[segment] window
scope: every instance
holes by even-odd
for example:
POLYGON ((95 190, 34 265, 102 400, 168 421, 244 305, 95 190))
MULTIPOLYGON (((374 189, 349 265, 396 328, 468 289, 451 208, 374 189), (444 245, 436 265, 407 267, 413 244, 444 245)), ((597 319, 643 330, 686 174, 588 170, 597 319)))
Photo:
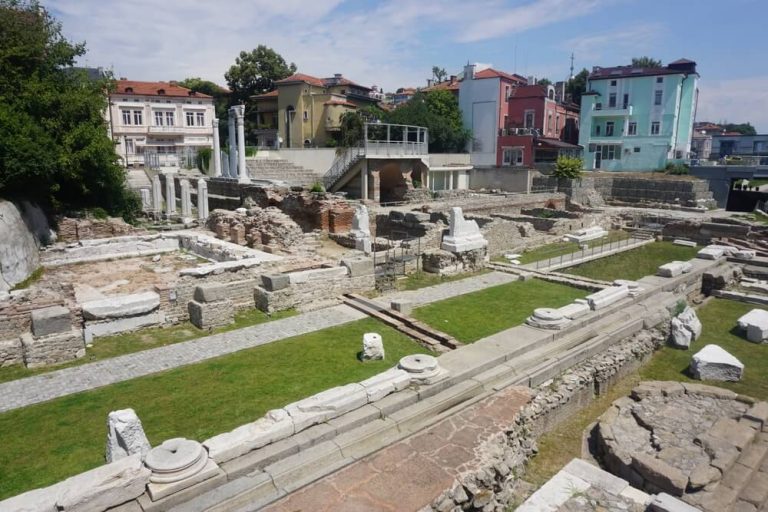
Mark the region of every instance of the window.
POLYGON ((627 134, 630 135, 637 135, 637 123, 635 122, 630 122, 628 123, 628 127, 627 134))
POLYGON ((651 123, 651 135, 659 135, 660 133, 660 122, 656 121, 655 121, 651 123))
POLYGON ((633 150, 635 153, 639 153, 641 149, 640 147, 634 147, 633 150))
POLYGON ((663 77, 661 76, 657 77, 656 78, 656 83, 660 83, 659 84, 663 83, 663 77))
POLYGON ((503 150, 502 166, 523 166, 523 148, 517 147, 509 148, 511 147, 504 147, 503 150))
POLYGON ((194 112, 186 112, 185 114, 186 122, 186 126, 194 126, 194 112))
POLYGON ((303 113, 303 120, 306 121, 309 119, 308 111, 306 110, 304 110, 303 113))
POLYGON ((617 145, 601 145, 601 156, 602 160, 612 160, 616 159, 616 151, 617 145))
POLYGON ((128 110, 122 110, 122 119, 123 125, 131 125, 131 112, 128 110))
POLYGON ((615 86, 613 87, 617 86, 617 80, 611 80, 610 82, 610 86, 615 86))
POLYGON ((508 85, 506 85, 505 88, 505 99, 508 100, 511 96, 511 87, 508 85))
POLYGON ((164 121, 163 112, 161 111, 155 111, 154 113, 155 121, 155 125, 158 126, 162 126, 164 125, 164 121))
POLYGON ((134 124, 139 126, 143 125, 143 112, 140 110, 134 110, 133 112, 133 116, 134 124))
POLYGON ((556 115, 555 126, 555 131, 558 135, 560 131, 560 115, 558 114, 556 115))
POLYGON ((600 136, 601 134, 601 125, 597 124, 599 125, 595 125, 595 134, 596 136, 600 136))
POLYGON ((174 126, 175 124, 175 119, 174 112, 170 111, 166 111, 165 113, 166 123, 167 126, 174 126))
POLYGON ((196 115, 196 125, 199 126, 205 126, 205 117, 204 112, 197 112, 196 115))
POLYGON ((524 124, 525 128, 533 128, 534 126, 534 118, 535 112, 532 110, 526 110, 525 113, 525 117, 524 124))
POLYGON ((610 122, 606 122, 606 136, 612 136, 614 135, 614 131, 615 123, 612 121, 608 121, 610 122))
POLYGON ((629 96, 628 94, 624 94, 623 97, 622 109, 627 109, 629 105, 629 96))
POLYGON ((547 128, 548 131, 551 131, 552 127, 552 112, 548 113, 547 128))
POLYGON ((662 103, 662 99, 663 91, 661 90, 656 90, 654 94, 655 94, 654 99, 654 105, 661 105, 662 103))
POLYGON ((609 96, 609 108, 615 108, 617 104, 617 94, 615 93, 610 93, 609 96))
POLYGON ((132 139, 126 138, 125 141, 126 154, 127 154, 131 155, 135 153, 135 147, 134 140, 132 139))

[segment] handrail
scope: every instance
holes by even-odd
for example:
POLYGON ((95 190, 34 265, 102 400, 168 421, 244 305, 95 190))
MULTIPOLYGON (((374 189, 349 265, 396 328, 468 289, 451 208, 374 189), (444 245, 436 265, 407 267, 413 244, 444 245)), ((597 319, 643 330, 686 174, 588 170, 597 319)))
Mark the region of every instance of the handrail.
POLYGON ((358 161, 365 155, 365 148, 361 146, 347 147, 342 154, 337 155, 331 167, 326 173, 323 178, 324 186, 328 191, 336 181, 340 178, 358 161))

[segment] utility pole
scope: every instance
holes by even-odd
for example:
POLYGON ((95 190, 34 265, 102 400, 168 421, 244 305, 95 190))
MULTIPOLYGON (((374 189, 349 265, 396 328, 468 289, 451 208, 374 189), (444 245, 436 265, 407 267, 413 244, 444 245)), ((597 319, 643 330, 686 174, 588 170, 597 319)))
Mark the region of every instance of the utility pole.
POLYGON ((574 77, 574 54, 573 51, 570 57, 570 79, 573 79, 574 77))

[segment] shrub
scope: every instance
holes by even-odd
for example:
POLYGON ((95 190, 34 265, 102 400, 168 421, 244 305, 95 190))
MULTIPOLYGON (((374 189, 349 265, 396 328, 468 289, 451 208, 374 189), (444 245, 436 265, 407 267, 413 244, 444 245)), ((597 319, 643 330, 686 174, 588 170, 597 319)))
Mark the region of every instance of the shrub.
POLYGON ((202 172, 206 172, 210 167, 210 163, 212 155, 212 148, 203 148, 198 151, 196 158, 196 165, 198 169, 202 172))
POLYGON ((667 165, 666 169, 668 174, 673 175, 689 175, 689 168, 686 164, 678 163, 675 164, 670 162, 667 165))
POLYGON ((558 178, 576 179, 581 178, 583 166, 582 158, 561 156, 556 161, 553 175, 558 178))
POLYGON ((416 189, 421 188, 421 181, 419 180, 413 180, 412 183, 414 188, 416 189))
POLYGON ((310 192, 315 193, 321 193, 325 192, 325 189, 323 185, 319 182, 314 182, 310 189, 310 192))

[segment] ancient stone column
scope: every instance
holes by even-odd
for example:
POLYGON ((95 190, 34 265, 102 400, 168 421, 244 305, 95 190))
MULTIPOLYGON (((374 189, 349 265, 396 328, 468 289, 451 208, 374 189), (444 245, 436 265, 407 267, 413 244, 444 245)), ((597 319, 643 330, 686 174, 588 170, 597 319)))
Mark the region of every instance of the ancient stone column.
POLYGON ((209 214, 208 195, 207 182, 203 179, 198 179, 197 184, 197 197, 198 219, 204 222, 208 218, 209 214))
POLYGON ((185 179, 180 180, 181 198, 181 214, 183 218, 188 218, 192 215, 191 193, 189 180, 185 179))
POLYGON ((214 168, 213 177, 221 177, 222 173, 221 164, 221 152, 219 134, 219 120, 214 118, 212 122, 213 132, 213 160, 214 168))
POLYGON ((150 189, 146 188, 141 188, 140 193, 142 205, 142 211, 150 211, 152 208, 152 204, 150 194, 150 189))
POLYGON ((236 118, 237 125, 238 149, 238 183, 249 183, 250 179, 248 175, 246 166, 245 147, 244 124, 244 105, 238 105, 236 108, 237 117, 236 118))
POLYGON ((155 175, 152 179, 152 196, 153 210, 158 214, 162 212, 162 200, 163 202, 161 183, 159 175, 155 175))
POLYGON ((166 214, 169 219, 176 214, 176 206, 175 185, 174 174, 169 172, 166 176, 166 214))
POLYGON ((231 107, 228 112, 228 123, 229 145, 229 158, 228 160, 229 164, 227 177, 232 178, 236 177, 237 153, 235 122, 235 107, 231 107))

